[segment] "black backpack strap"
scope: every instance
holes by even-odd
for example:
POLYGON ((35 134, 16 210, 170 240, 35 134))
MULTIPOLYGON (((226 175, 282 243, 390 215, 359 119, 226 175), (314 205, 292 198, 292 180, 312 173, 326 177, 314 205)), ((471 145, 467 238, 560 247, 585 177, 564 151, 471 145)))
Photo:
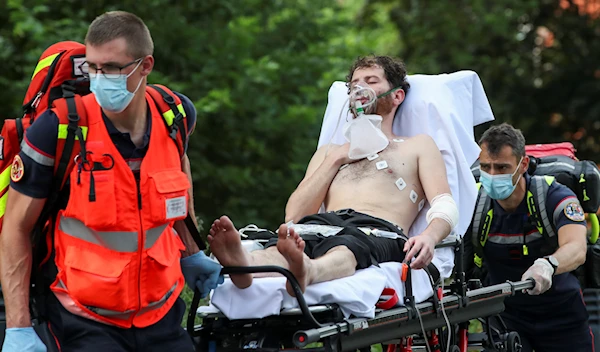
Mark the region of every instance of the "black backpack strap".
POLYGON ((493 210, 490 197, 481 186, 481 182, 477 184, 479 190, 472 225, 472 233, 471 235, 474 253, 474 263, 478 268, 482 268, 483 258, 483 248, 487 240, 493 217, 493 210))
POLYGON ((554 181, 554 177, 548 176, 532 176, 527 192, 527 202, 528 210, 536 228, 542 236, 552 243, 557 243, 557 237, 553 222, 553 215, 549 215, 546 205, 547 194, 550 186, 554 181))
MULTIPOLYGON (((49 196, 34 228, 33 243, 40 244, 43 240, 43 231, 45 223, 50 219, 57 210, 56 208, 65 179, 71 161, 76 137, 79 141, 82 153, 85 153, 85 142, 81 127, 79 125, 80 118, 78 113, 73 90, 66 85, 63 94, 68 112, 68 120, 67 135, 62 153, 59 159, 55 159, 60 163, 55 172, 49 196)), ((56 155, 57 158, 60 156, 56 155)))
POLYGON ((199 232, 195 224, 194 223, 190 213, 188 211, 188 214, 184 221, 192 237, 198 246, 201 251, 205 250, 206 249, 206 245, 204 241, 201 237, 199 232))
POLYGON ((22 118, 16 118, 15 121, 16 128, 19 144, 22 142, 24 135, 24 129, 23 125, 22 118))

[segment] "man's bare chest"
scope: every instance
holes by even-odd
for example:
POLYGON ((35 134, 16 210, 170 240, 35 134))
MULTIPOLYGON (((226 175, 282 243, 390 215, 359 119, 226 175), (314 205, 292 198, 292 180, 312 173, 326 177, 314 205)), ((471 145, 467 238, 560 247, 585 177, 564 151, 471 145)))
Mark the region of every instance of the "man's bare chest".
POLYGON ((403 187, 403 184, 409 183, 413 183, 417 177, 417 164, 415 154, 408 152, 399 142, 390 142, 389 146, 381 152, 368 158, 344 166, 338 173, 334 179, 334 183, 342 183, 351 182, 355 183, 365 180, 388 182, 393 184, 398 183, 398 187, 403 187))

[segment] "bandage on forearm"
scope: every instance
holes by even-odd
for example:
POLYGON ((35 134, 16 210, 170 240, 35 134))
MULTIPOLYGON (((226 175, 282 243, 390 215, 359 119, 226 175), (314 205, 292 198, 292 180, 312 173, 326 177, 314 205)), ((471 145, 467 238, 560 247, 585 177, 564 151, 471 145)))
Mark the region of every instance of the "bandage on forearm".
POLYGON ((457 225, 459 218, 459 214, 457 206, 450 193, 446 193, 435 196, 432 200, 431 203, 431 209, 427 212, 426 217, 428 223, 431 223, 435 218, 439 218, 447 222, 451 227, 451 231, 457 225))

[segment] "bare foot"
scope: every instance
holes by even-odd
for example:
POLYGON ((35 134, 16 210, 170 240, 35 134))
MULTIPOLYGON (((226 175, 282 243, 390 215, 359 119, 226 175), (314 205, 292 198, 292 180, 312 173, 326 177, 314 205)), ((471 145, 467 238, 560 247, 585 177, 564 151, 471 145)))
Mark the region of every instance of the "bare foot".
MULTIPOLYGON (((250 266, 249 255, 242 246, 240 235, 231 220, 226 216, 222 216, 221 218, 214 221, 209 232, 208 240, 212 252, 219 261, 222 266, 250 266)), ((252 274, 232 274, 230 277, 235 286, 242 289, 246 288, 252 284, 252 274)))
MULTIPOLYGON (((288 226, 284 224, 279 227, 278 236, 277 249, 286 260, 288 262, 289 270, 293 273, 299 284, 302 292, 304 292, 309 282, 309 276, 310 260, 304 253, 305 243, 293 229, 289 229, 289 237, 288 234, 288 226)), ((286 284, 286 289, 291 296, 296 297, 289 280, 286 284)))

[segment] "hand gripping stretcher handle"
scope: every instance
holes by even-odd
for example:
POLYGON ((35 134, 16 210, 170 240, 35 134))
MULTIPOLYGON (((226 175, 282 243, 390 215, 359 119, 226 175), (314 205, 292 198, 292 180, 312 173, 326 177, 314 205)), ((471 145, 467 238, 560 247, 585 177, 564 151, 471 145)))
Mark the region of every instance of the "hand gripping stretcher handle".
POLYGON ((288 270, 282 267, 270 265, 271 266, 259 266, 237 267, 233 266, 225 267, 221 270, 221 275, 234 274, 277 272, 285 276, 290 283, 295 295, 304 318, 312 325, 316 328, 325 326, 317 321, 312 314, 305 300, 299 284, 294 275, 288 270))
MULTIPOLYGON (((341 333, 351 334, 353 330, 361 330, 363 326, 368 326, 368 322, 367 319, 351 319, 342 322, 316 328, 298 331, 294 334, 293 339, 294 344, 299 348, 303 348, 309 344, 317 342, 326 337, 341 333)), ((490 286, 474 290, 472 290, 473 292, 478 291, 482 293, 501 290, 504 296, 511 296, 518 292, 535 287, 535 281, 532 277, 526 280, 514 282, 507 281, 506 283, 490 286)), ((442 299, 446 299, 450 297, 445 297, 442 299)))

